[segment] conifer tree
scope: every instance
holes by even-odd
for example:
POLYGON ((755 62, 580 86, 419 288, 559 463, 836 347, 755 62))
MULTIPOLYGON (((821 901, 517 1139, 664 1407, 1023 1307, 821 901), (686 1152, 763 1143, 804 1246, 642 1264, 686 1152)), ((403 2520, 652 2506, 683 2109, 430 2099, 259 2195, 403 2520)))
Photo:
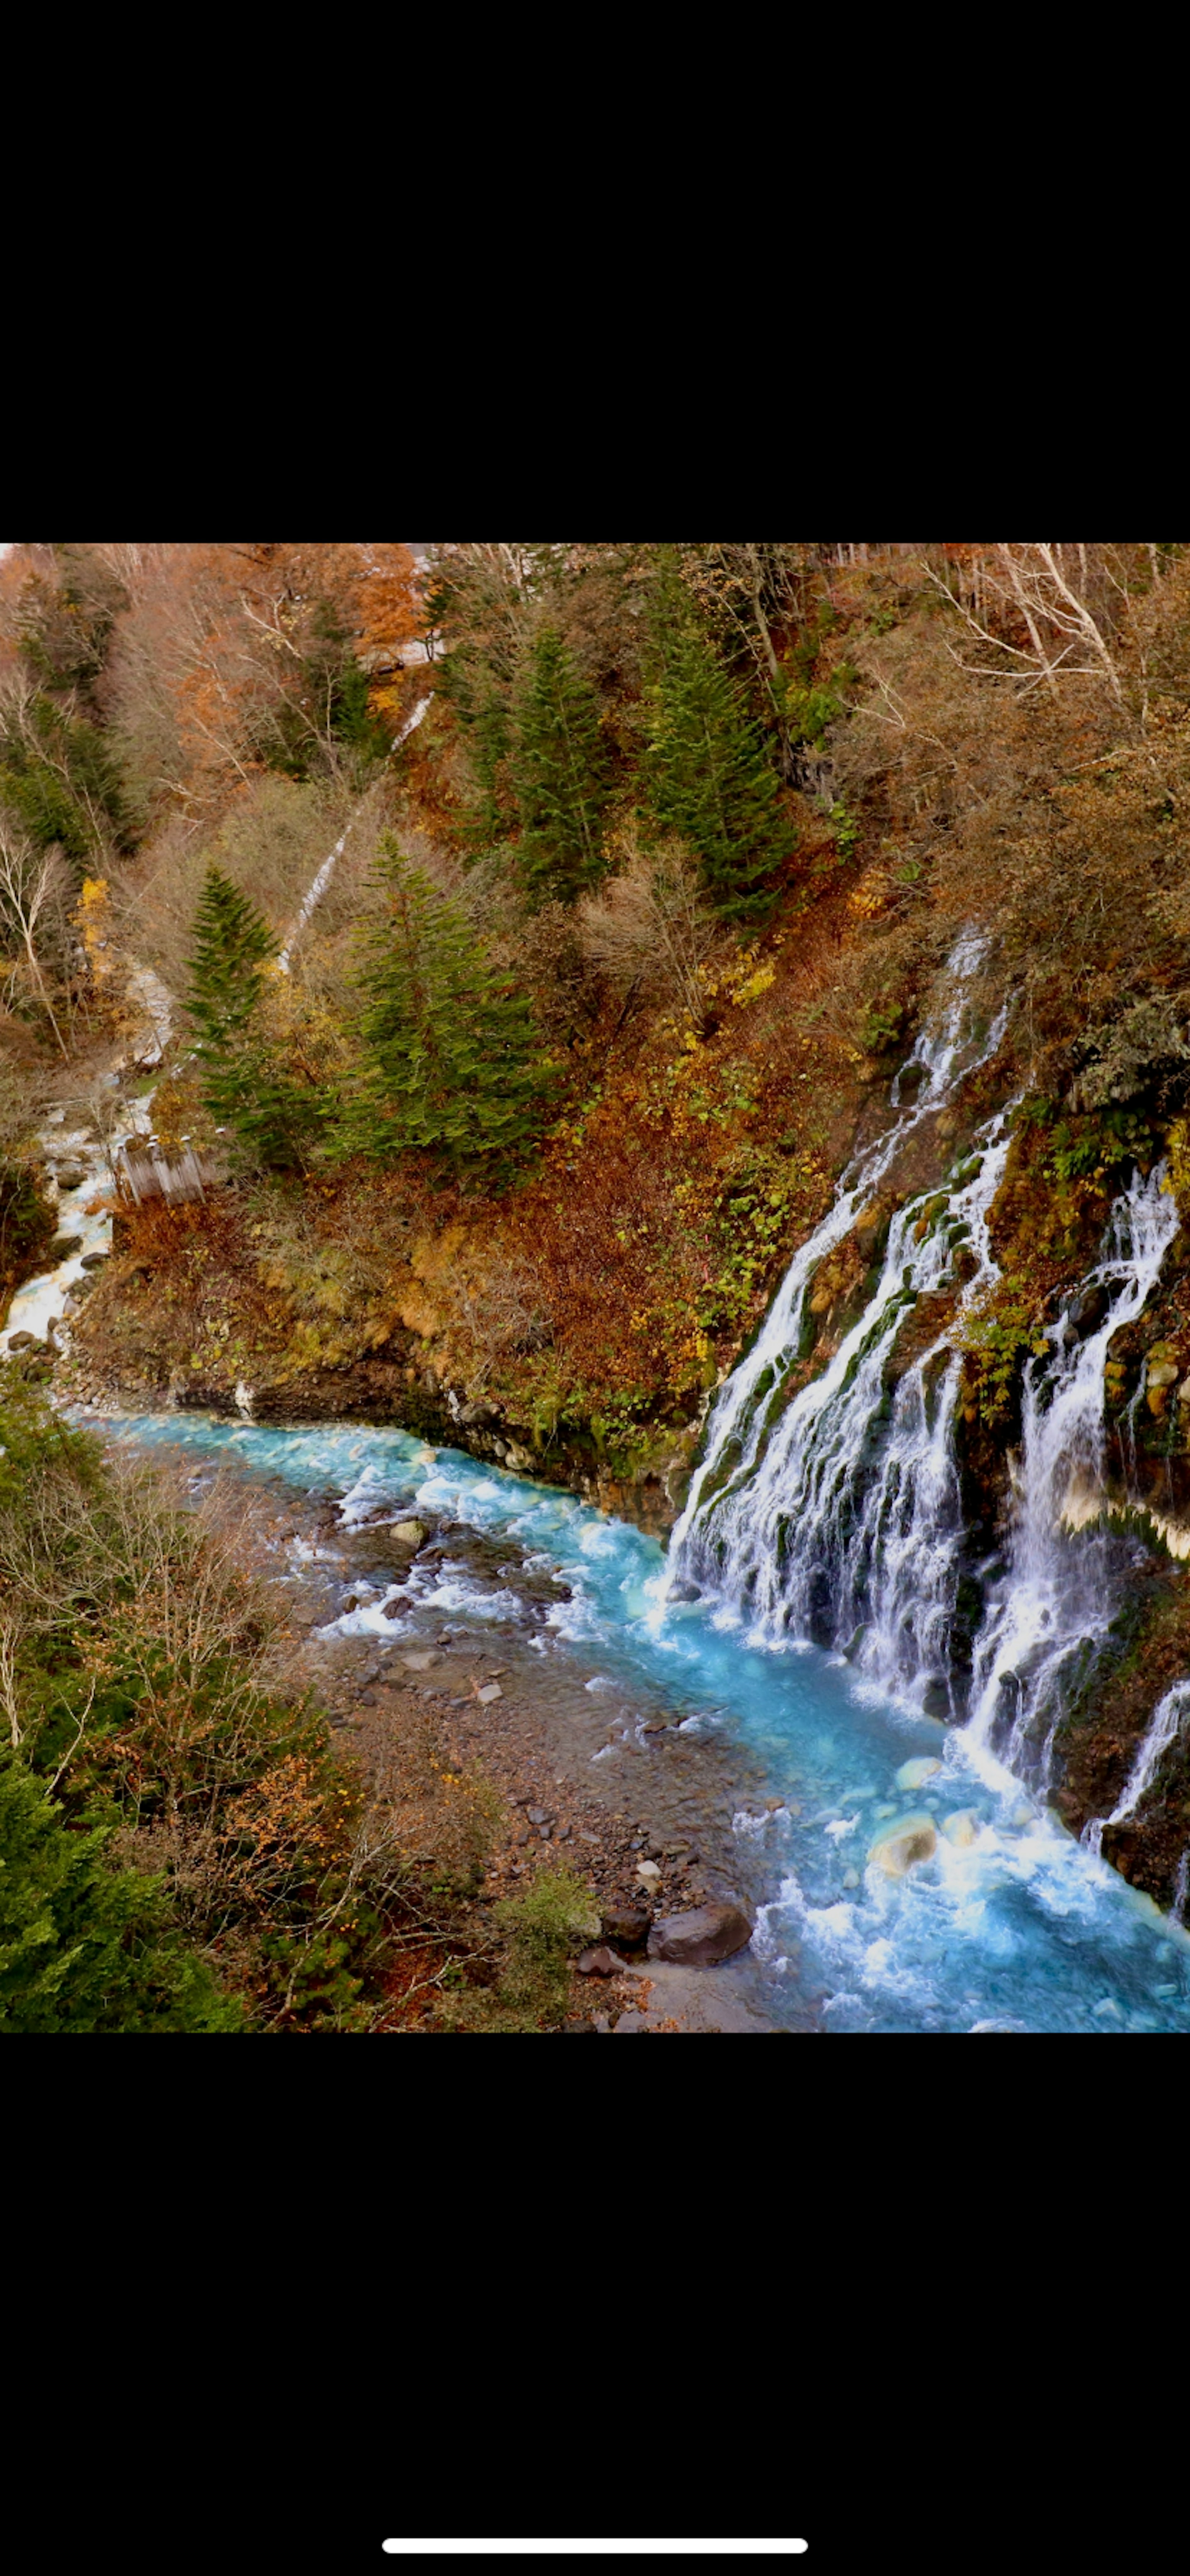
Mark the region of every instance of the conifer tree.
POLYGON ((216 1121, 232 1128, 249 1160, 260 1167, 282 1170, 300 1168, 318 1128, 320 1111, 316 1096, 271 1060, 256 1024, 266 968, 278 946, 271 930, 246 896, 214 866, 209 867, 196 915, 186 1008, 198 1034, 197 1048, 205 1103, 216 1121))
POLYGON ((512 770, 523 826, 517 857, 532 901, 571 900, 594 885, 605 871, 599 832, 609 789, 608 764, 600 732, 598 699, 557 632, 546 626, 530 647, 516 697, 512 770))
POLYGON ((658 832, 677 834, 697 860, 708 895, 724 918, 744 920, 762 915, 773 901, 772 877, 793 846, 794 832, 781 811, 777 782, 760 729, 748 715, 738 689, 716 655, 674 570, 666 567, 657 584, 653 606, 653 672, 650 693, 650 738, 645 767, 647 800, 658 832))
POLYGON ((365 935, 360 986, 367 1000, 360 1027, 363 1060, 358 1080, 337 1118, 337 1150, 362 1151, 386 1160, 409 1149, 426 1149, 457 1174, 481 1167, 504 1174, 525 1156, 537 1132, 551 1075, 526 1001, 490 963, 464 916, 404 855, 392 833, 383 836, 374 878, 383 903, 380 916, 365 935))

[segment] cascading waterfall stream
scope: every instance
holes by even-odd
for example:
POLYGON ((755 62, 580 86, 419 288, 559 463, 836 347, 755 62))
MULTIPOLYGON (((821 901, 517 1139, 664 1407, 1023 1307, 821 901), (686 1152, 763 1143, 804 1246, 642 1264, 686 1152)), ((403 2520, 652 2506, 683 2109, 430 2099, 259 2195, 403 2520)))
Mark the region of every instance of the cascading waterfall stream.
POLYGON ((1086 1826, 1082 1838, 1086 1846, 1097 1855, 1101 1852, 1103 1832, 1106 1826, 1122 1823, 1134 1814, 1155 1780, 1165 1753, 1178 1737, 1190 1706, 1190 1679, 1183 1678, 1173 1685, 1158 1701, 1148 1728, 1135 1757, 1127 1782, 1115 1807, 1108 1817, 1094 1820, 1086 1826))
POLYGON ((1029 1362, 1024 1383, 1022 1456, 1005 1574, 992 1591, 988 1614, 975 1645, 970 1724, 972 1743, 988 1749, 1044 1791, 1051 1785, 1054 1739, 1071 1682, 1093 1659, 1117 1607, 1110 1560, 1111 1536, 1101 1525, 1077 1530, 1067 1524, 1098 1504, 1103 1493, 1104 1365, 1111 1337, 1142 1312, 1179 1222, 1175 1200, 1162 1187, 1164 1165, 1143 1179, 1137 1173, 1113 1210, 1107 1250, 1078 1291, 1081 1306, 1097 1293, 1107 1308, 1097 1329, 1081 1341, 1071 1320, 1072 1299, 1046 1335, 1050 1355, 1029 1362))
POLYGON ((920 1192, 892 1218, 880 1280, 867 1306, 819 1377, 789 1394, 804 1327, 807 1293, 821 1263, 846 1234, 913 1130, 999 1049, 1008 1011, 1002 1010, 979 1047, 967 1031, 969 978, 983 955, 983 942, 967 936, 949 960, 950 997, 940 1029, 926 1029, 892 1089, 896 1107, 912 1065, 923 1075, 915 1102, 845 1178, 835 1205, 794 1260, 752 1352, 724 1387, 709 1425, 706 1456, 670 1546, 670 1589, 701 1589, 718 1598, 722 1620, 748 1618, 753 1636, 846 1644, 860 1671, 912 1707, 955 1715, 951 1649, 965 1537, 952 1431, 962 1361, 954 1346, 955 1312, 886 1395, 885 1381, 899 1328, 917 1300, 955 1291, 955 1252, 965 1245, 968 1275, 954 1302, 961 1314, 996 1274, 986 1224, 1008 1156, 1007 1111, 988 1119, 946 1192, 920 1192))
POLYGON ((921 1077, 915 1100, 881 1139, 844 1173, 835 1203, 793 1260, 757 1340, 720 1390, 708 1424, 705 1455, 670 1543, 670 1567, 676 1576, 686 1575, 688 1541, 722 1487, 724 1463, 733 1446, 740 1452, 730 1477, 733 1488, 745 1481, 754 1467, 766 1429, 779 1405, 779 1392, 796 1362, 803 1329, 806 1291, 821 1263, 844 1239, 898 1153, 925 1118, 943 1108, 960 1081, 996 1056, 1009 1015, 1005 1004, 977 1051, 964 1030, 970 1012, 966 987, 986 951, 986 941, 971 932, 956 944, 945 973, 952 990, 939 1030, 926 1026, 892 1087, 892 1105, 899 1108, 901 1090, 913 1071, 921 1077), (775 1394, 777 1398, 761 1413, 762 1400, 775 1394))
MULTIPOLYGON (((926 1077, 913 1107, 845 1178, 834 1206, 792 1264, 753 1351, 722 1390, 710 1420, 705 1457, 672 1540, 663 1602, 704 1597, 718 1626, 745 1630, 749 1645, 815 1642, 842 1648, 856 1673, 908 1711, 966 1720, 963 1749, 989 1782, 1012 1774, 1045 1794, 1052 1784, 1055 1736, 1073 1683, 1092 1666, 1118 1605, 1119 1542, 1103 1524, 1104 1364, 1112 1336, 1142 1313, 1179 1220, 1162 1167, 1133 1179, 1114 1207, 1103 1254, 1044 1337, 1049 1348, 1027 1365, 1023 1399, 1023 1438, 1005 1560, 998 1571, 972 1565, 952 1434, 961 1373, 960 1321, 997 1275, 987 1224, 1009 1152, 1008 1110, 987 1121, 945 1188, 922 1193, 891 1218, 881 1276, 864 1310, 817 1378, 799 1387, 796 1373, 808 1293, 820 1263, 839 1244, 919 1118, 942 1105, 1000 1041, 1003 1013, 979 1057, 963 1041, 966 983, 981 954, 974 940, 960 943, 948 970, 957 983, 940 1032, 925 1032, 914 1054, 926 1077), (925 1352, 896 1374, 895 1346, 909 1308, 949 1291, 949 1310, 925 1352), (955 1253, 965 1246, 966 1282, 955 1295, 955 1253), (963 1575, 976 1579, 961 1618, 963 1575), (1080 1338, 1074 1316, 1099 1318, 1080 1338), (972 1600, 983 1612, 974 1638, 972 1600)), ((1160 1704, 1113 1823, 1135 1810, 1180 1722, 1185 1702, 1176 1690, 1160 1704)), ((1097 1854, 1101 1824, 1085 1837, 1097 1854)), ((898 1107, 907 1067, 891 1095, 898 1107)))

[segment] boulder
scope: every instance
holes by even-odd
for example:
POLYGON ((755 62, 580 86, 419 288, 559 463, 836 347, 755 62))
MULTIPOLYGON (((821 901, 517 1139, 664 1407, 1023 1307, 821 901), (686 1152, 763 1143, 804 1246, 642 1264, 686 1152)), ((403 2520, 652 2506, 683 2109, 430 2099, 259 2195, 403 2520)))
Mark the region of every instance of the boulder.
POLYGON ((8 1347, 9 1353, 37 1349, 42 1347, 37 1337, 26 1329, 12 1334, 9 1339, 8 1347))
POLYGON ((51 1263, 56 1265, 65 1261, 81 1251, 83 1236, 77 1233, 72 1234, 64 1233, 55 1237, 48 1247, 47 1258, 51 1263))
POLYGON ((615 1941, 627 1947, 639 1947, 646 1941, 652 1918, 648 1911, 642 1907, 612 1906, 601 1912, 601 1930, 605 1940, 615 1941))
POLYGON ((1178 1367, 1172 1361, 1164 1360, 1154 1361, 1150 1359, 1147 1372, 1147 1384, 1154 1388, 1163 1388, 1176 1384, 1179 1374, 1178 1367))
POLYGON ((660 1882, 661 1870, 656 1863, 646 1859, 637 1864, 635 1875, 651 1894, 660 1882))
POLYGON ((403 1666, 410 1671, 419 1672, 429 1671, 441 1659, 435 1651, 418 1651, 403 1654, 400 1659, 403 1666))
POLYGON ((502 1698, 503 1694, 501 1686, 498 1682, 491 1682, 478 1690, 476 1696, 479 1703, 485 1706, 502 1698))
POLYGON ((967 1848, 975 1842, 979 1828, 977 1815, 973 1809, 965 1809, 949 1814, 941 1820, 941 1830, 950 1843, 960 1848, 967 1848))
POLYGON ((111 1257, 107 1251, 97 1250, 82 1255, 82 1266, 84 1270, 91 1271, 103 1265, 111 1257))
POLYGON ((942 1766, 938 1759, 929 1756, 907 1760, 895 1773, 895 1784, 900 1791, 917 1791, 939 1772, 942 1766))
POLYGON ((648 1956, 697 1968, 714 1965, 746 1947, 752 1936, 753 1926, 740 1904, 726 1899, 711 1902, 685 1913, 661 1919, 654 1924, 648 1938, 648 1956))
POLYGON ((392 1525, 389 1535, 392 1542, 398 1546, 415 1551, 424 1545, 427 1535, 426 1529, 419 1521, 411 1519, 397 1522, 392 1525))
POLYGON ((625 1964, 607 1945, 587 1949, 579 1957, 577 1964, 579 1973, 585 1975, 611 1976, 623 1972, 625 1964))
POLYGON ((912 1865, 932 1859, 937 1847, 937 1835, 933 1817, 927 1811, 898 1816, 877 1834, 869 1848, 868 1859, 890 1877, 903 1877, 912 1865))

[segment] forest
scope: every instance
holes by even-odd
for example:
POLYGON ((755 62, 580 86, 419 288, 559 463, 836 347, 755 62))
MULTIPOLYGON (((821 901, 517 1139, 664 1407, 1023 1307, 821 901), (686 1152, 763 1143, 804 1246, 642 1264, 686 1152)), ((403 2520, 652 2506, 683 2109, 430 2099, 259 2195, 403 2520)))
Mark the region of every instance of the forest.
POLYGON ((1180 544, 605 543, 16 545, 0 558, 0 1265, 8 1327, 0 1354, 0 2029, 537 2030, 584 2026, 577 1960, 612 1915, 571 1839, 512 1862, 510 1792, 428 1699, 381 1761, 348 1758, 321 1679, 295 1645, 257 1511, 192 1498, 181 1470, 105 1437, 120 1418, 385 1427, 563 1492, 660 1543, 678 1526, 693 1590, 727 1586, 747 1478, 841 1366, 841 1405, 868 1350, 891 1246, 945 1246, 947 1266, 908 1277, 847 1475, 847 1507, 789 1631, 828 1649, 878 1627, 883 1521, 843 1622, 841 1568, 920 1361, 926 1420, 945 1396, 954 1529, 938 1640, 869 1670, 960 1731, 987 1681, 987 1741, 1071 1837, 1170 1920, 1186 1904, 1190 1763, 1177 1696, 1190 1656, 1190 940, 1190 552, 1180 544), (1021 1481, 1102 1328, 1077 1439, 1047 1460, 1049 1521, 1104 1548, 1112 1617, 1079 1633, 1030 1698, 1039 1644, 988 1660, 1021 1549, 1021 1481), (792 1340, 727 1446, 725 1408, 806 1246, 815 1247, 792 1340), (924 1104, 960 976, 966 1061, 885 1168, 877 1151, 921 1079, 924 1104), (1104 1249, 1143 1189, 1154 1260, 1126 1306, 1104 1249), (72 1168, 46 1146, 56 1126, 77 1142, 77 1206, 108 1229, 101 1256, 62 1216, 72 1168), (20 1300, 65 1263, 73 1275, 55 1321, 14 1330, 20 1300), (996 1148, 995 1193, 957 1220, 955 1202, 996 1148), (832 1233, 856 1171, 874 1176, 832 1233), (707 1544, 686 1539, 693 1492, 707 1544))

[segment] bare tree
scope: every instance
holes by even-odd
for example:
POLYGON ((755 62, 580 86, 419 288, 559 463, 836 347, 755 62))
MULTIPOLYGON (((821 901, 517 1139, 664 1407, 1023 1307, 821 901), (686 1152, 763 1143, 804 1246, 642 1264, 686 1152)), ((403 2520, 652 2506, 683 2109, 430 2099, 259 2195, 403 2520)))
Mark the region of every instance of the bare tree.
POLYGON ((36 933, 49 904, 63 889, 67 872, 57 847, 37 852, 25 837, 0 815, 0 915, 19 939, 26 973, 49 1021, 64 1060, 70 1054, 54 1011, 50 990, 38 955, 36 933))
POLYGON ((971 576, 957 584, 927 565, 928 579, 957 609, 970 634, 995 657, 975 666, 949 647, 960 666, 974 675, 1013 682, 1024 692, 1040 685, 1055 693, 1061 677, 1094 676, 1104 680, 1118 705, 1124 700, 1120 671, 1110 644, 1106 618, 1091 608, 1092 589, 1110 583, 1126 597, 1122 581, 1102 559, 1103 551, 1081 544, 1070 550, 1056 543, 1000 544, 972 550, 971 576), (1012 640, 1024 627, 1027 643, 1012 640), (1070 551, 1077 555, 1077 568, 1067 560, 1070 551))
POLYGON ((579 907, 580 936, 587 954, 624 996, 624 1017, 635 1000, 647 995, 671 1001, 701 1030, 707 1017, 708 997, 703 972, 714 952, 725 944, 722 928, 701 894, 696 867, 678 841, 670 841, 648 858, 635 849, 628 865, 598 896, 589 898, 579 907))

